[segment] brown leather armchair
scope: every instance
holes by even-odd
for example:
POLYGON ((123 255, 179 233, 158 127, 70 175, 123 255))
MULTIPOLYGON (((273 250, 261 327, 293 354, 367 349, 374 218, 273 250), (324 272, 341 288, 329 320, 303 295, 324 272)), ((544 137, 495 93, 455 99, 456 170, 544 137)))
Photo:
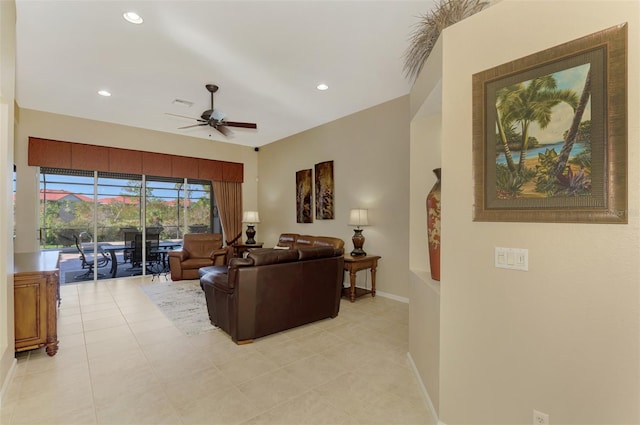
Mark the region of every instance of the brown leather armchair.
POLYGON ((172 251, 169 252, 169 262, 171 273, 171 280, 176 281, 187 279, 199 279, 198 270, 202 267, 217 265, 225 265, 227 262, 228 250, 223 247, 223 238, 222 234, 208 234, 210 233, 198 234, 184 234, 182 250, 172 251))

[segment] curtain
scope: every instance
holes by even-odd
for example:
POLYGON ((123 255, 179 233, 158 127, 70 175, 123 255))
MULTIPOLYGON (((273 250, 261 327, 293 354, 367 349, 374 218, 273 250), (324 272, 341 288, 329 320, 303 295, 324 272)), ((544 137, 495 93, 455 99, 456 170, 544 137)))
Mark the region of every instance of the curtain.
POLYGON ((226 240, 227 247, 233 245, 241 239, 242 231, 242 184, 238 182, 232 182, 212 181, 213 186, 219 213, 221 223, 226 240))

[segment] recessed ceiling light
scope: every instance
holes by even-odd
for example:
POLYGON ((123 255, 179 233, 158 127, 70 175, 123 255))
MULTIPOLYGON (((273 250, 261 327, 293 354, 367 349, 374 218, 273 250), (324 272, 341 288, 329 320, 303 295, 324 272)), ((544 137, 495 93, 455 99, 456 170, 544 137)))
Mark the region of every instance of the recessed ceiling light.
POLYGON ((317 88, 318 90, 323 91, 328 89, 329 88, 327 84, 322 83, 317 86, 317 88))
POLYGON ((135 24, 139 24, 143 23, 143 19, 137 13, 133 12, 125 12, 123 15, 124 19, 131 23, 135 24))
POLYGON ((102 96, 107 97, 111 96, 111 93, 109 91, 105 90, 100 90, 99 89, 98 94, 102 96))

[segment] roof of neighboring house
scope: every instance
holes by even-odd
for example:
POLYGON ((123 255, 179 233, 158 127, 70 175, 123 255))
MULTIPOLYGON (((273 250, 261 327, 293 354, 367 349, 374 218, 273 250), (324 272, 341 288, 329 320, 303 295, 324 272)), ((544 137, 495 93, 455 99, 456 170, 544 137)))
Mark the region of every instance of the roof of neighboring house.
MULTIPOLYGON (((183 207, 184 205, 189 206, 192 204, 192 201, 188 199, 182 199, 181 198, 180 203, 183 207)), ((175 206, 177 205, 177 201, 175 200, 168 200, 163 202, 169 206, 175 206)))
POLYGON ((88 197, 84 195, 74 193, 64 190, 60 190, 48 189, 45 191, 44 189, 40 189, 39 199, 41 200, 46 199, 50 201, 59 201, 63 200, 73 202, 83 201, 86 202, 92 202, 92 198, 88 197))
MULTIPOLYGON (((73 193, 65 190, 46 189, 46 199, 49 201, 61 201, 61 200, 73 202, 77 202, 81 201, 88 202, 93 202, 93 198, 80 194, 73 193)), ((106 204, 121 203, 131 205, 135 205, 139 204, 139 200, 137 197, 124 195, 119 195, 115 196, 101 198, 97 199, 100 204, 106 204)), ((180 199, 181 205, 191 205, 193 201, 186 199, 180 199)), ((177 201, 175 200, 162 201, 169 206, 175 206, 177 201)), ((43 200, 45 196, 45 190, 40 189, 40 200, 43 200)))
POLYGON ((138 198, 133 197, 129 196, 124 196, 121 195, 113 197, 99 198, 99 203, 102 204, 109 204, 119 202, 117 203, 132 204, 138 204, 139 202, 138 198))

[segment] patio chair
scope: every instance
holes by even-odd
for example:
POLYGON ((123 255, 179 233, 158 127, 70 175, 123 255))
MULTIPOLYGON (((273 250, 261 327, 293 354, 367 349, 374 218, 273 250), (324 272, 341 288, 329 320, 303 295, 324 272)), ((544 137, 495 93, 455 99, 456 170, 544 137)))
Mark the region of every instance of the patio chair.
POLYGON ((128 228, 124 233, 124 244, 127 248, 123 252, 123 261, 124 263, 128 262, 132 263, 133 250, 129 248, 134 248, 135 244, 135 236, 140 233, 135 229, 130 230, 128 228))
MULTIPOLYGON (((73 234, 77 250, 78 250, 82 269, 87 269, 87 271, 83 274, 76 276, 75 279, 85 279, 93 276, 94 267, 102 268, 110 263, 110 259, 101 249, 95 256, 92 254, 86 254, 84 250, 83 241, 87 240, 86 244, 92 242, 92 237, 87 232, 83 232, 78 235, 73 234)), ((100 273, 98 276, 102 276, 100 273)))
MULTIPOLYGON (((153 267, 158 265, 162 259, 161 255, 159 252, 159 241, 160 233, 150 233, 146 235, 146 267, 148 272, 152 273, 153 267)), ((143 255, 142 250, 143 243, 142 242, 142 233, 137 233, 135 236, 134 244, 131 256, 132 267, 140 267, 142 264, 142 259, 143 255)))

